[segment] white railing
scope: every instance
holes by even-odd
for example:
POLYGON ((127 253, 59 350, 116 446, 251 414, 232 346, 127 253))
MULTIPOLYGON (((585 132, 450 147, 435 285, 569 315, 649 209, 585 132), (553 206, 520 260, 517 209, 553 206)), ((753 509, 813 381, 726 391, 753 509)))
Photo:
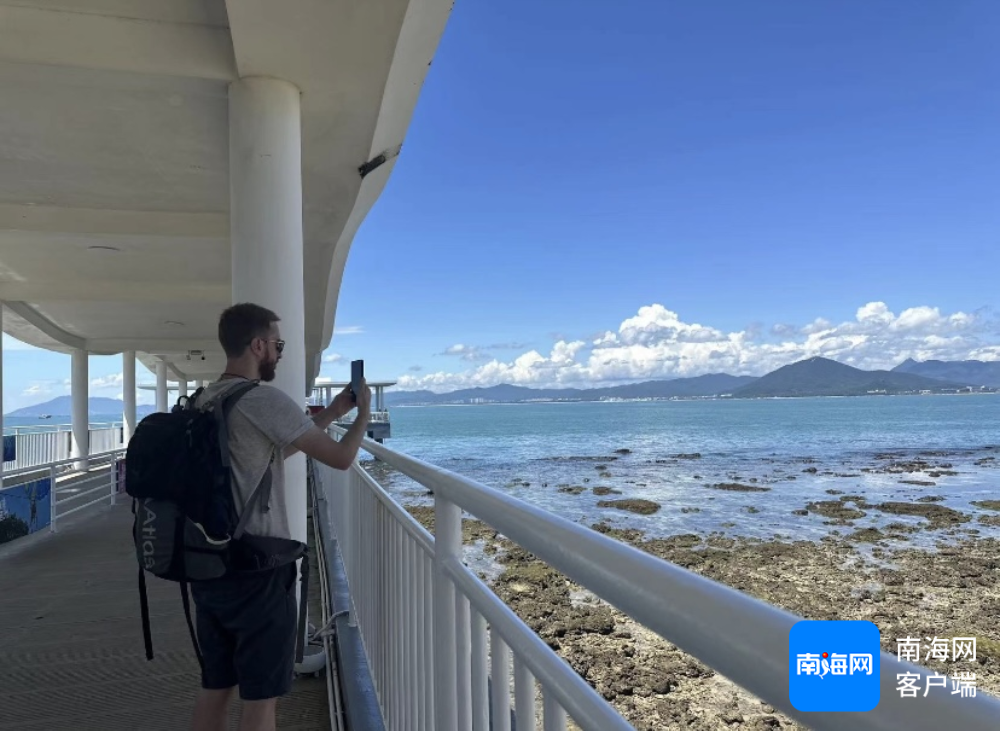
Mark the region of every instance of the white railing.
POLYGON ((70 454, 70 433, 59 431, 46 431, 42 432, 19 433, 15 434, 15 460, 4 464, 4 473, 25 468, 44 465, 55 461, 67 459, 70 454))
POLYGON ((123 433, 122 427, 113 427, 94 429, 90 429, 89 436, 89 449, 92 454, 96 454, 118 449, 123 447, 122 441, 123 433))
POLYGON ((3 491, 14 490, 21 486, 48 481, 49 532, 56 532, 60 521, 78 512, 100 503, 115 504, 124 487, 118 477, 119 461, 125 457, 125 450, 119 449, 89 456, 88 470, 82 473, 74 469, 75 459, 67 459, 16 470, 3 474, 3 491))
MULTIPOLYGON (((390 421, 389 410, 384 410, 378 411, 374 410, 370 412, 369 424, 382 423, 389 423, 390 421)), ((356 416, 356 412, 353 411, 336 420, 338 424, 352 424, 356 416)))
MULTIPOLYGON (((3 463, 4 474, 31 467, 37 467, 60 461, 69 459, 71 452, 72 433, 70 428, 62 425, 46 425, 41 428, 32 427, 28 428, 20 427, 11 428, 10 432, 15 436, 15 460, 3 463)), ((123 434, 122 426, 118 424, 112 425, 91 425, 89 429, 89 453, 93 455, 123 448, 122 438, 123 434)))
POLYGON ((365 440, 363 449, 432 490, 435 503, 435 540, 357 464, 345 472, 317 466, 317 484, 325 495, 331 521, 343 555, 354 608, 387 725, 391 729, 489 729, 510 729, 510 654, 513 650, 515 728, 535 729, 536 678, 541 684, 544 729, 564 729, 566 712, 583 729, 628 729, 627 723, 474 575, 462 562, 461 522, 463 509, 582 586, 761 699, 812 729, 995 729, 1000 715, 1000 701, 979 691, 975 698, 957 697, 944 688, 925 684, 930 670, 880 653, 880 702, 871 712, 799 712, 789 703, 789 631, 799 617, 476 482, 365 440), (902 673, 917 673, 916 686, 930 690, 926 697, 900 698, 896 676, 902 673))
POLYGON ((516 729, 536 729, 536 678, 542 681, 545 730, 565 730, 565 707, 583 729, 632 729, 622 717, 563 661, 478 578, 460 563, 446 565, 447 583, 456 582, 461 591, 437 603, 435 540, 363 470, 338 471, 316 464, 317 483, 324 496, 344 560, 357 622, 364 642, 387 729, 511 729, 511 649, 513 653, 513 668, 516 729), (469 652, 456 677, 465 680, 467 693, 455 699, 437 698, 450 685, 435 683, 437 639, 454 634, 457 626, 469 652), (443 722, 434 709, 451 709, 458 716, 443 722), (458 711, 454 706, 463 699, 466 705, 458 711), (495 680, 488 698, 488 681, 495 680), (437 626, 448 623, 448 631, 437 626))

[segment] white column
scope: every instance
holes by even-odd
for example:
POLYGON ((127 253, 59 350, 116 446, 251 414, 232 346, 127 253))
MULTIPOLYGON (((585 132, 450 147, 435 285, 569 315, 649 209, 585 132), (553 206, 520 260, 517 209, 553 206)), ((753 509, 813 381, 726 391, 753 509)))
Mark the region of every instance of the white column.
MULTIPOLYGON (((278 79, 254 77, 234 82, 229 89, 230 228, 233 302, 252 302, 274 310, 281 319, 279 326, 286 344, 273 385, 288 393, 298 404, 304 404, 306 393, 305 375, 300 91, 294 85, 278 79)), ((306 541, 306 469, 304 456, 299 453, 285 461, 285 486, 292 538, 306 541)))
POLYGON ((187 380, 180 380, 178 386, 178 396, 188 396, 188 384, 187 380))
POLYGON ((89 463, 89 407, 88 401, 89 393, 89 355, 84 349, 73 349, 71 359, 71 368, 72 432, 70 457, 76 459, 74 463, 74 470, 87 470, 89 463))
POLYGON ((123 419, 124 425, 123 444, 127 446, 136 429, 137 413, 136 403, 137 399, 136 390, 136 356, 135 351, 124 351, 123 356, 123 419))
POLYGON ((156 408, 158 412, 168 412, 167 381, 167 363, 162 359, 156 362, 156 408))

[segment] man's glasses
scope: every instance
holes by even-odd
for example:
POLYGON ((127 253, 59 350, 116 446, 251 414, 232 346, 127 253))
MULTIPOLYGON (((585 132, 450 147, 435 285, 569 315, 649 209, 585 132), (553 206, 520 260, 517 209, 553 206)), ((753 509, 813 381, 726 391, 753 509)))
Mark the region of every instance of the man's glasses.
POLYGON ((280 339, 262 339, 266 343, 272 342, 276 344, 276 350, 279 355, 282 353, 285 346, 285 341, 280 339))

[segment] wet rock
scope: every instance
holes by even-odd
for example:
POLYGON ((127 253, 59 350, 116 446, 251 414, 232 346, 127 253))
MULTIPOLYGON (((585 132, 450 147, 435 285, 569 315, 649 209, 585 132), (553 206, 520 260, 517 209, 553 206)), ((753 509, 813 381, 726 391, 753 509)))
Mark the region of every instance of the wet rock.
POLYGON ((913 479, 904 479, 899 481, 902 484, 907 484, 921 486, 934 486, 937 484, 932 481, 919 480, 913 479))
POLYGON ((621 448, 615 450, 614 453, 620 455, 626 455, 631 454, 631 450, 627 448, 621 448))
POLYGON ((933 495, 931 496, 924 496, 917 498, 917 502, 930 503, 943 501, 946 497, 939 495, 933 495))
POLYGON ((619 528, 614 527, 605 522, 600 522, 590 526, 593 530, 624 542, 628 543, 635 544, 643 539, 643 532, 635 529, 619 528))
POLYGON ((804 509, 796 509, 791 512, 793 515, 804 516, 809 514, 808 510, 804 509))
POLYGON ((1000 511, 1000 500, 982 500, 980 501, 972 501, 971 505, 981 508, 996 511, 1000 511))
POLYGON ((769 487, 754 485, 750 485, 739 483, 718 483, 707 486, 716 489, 721 490, 743 492, 761 492, 770 491, 769 487))
POLYGON ((661 508, 661 504, 644 499, 631 499, 621 499, 601 501, 597 503, 598 507, 615 508, 643 515, 653 514, 661 508))
POLYGON ((885 536, 878 528, 869 527, 860 529, 845 537, 846 540, 862 543, 874 543, 885 539, 885 536))
POLYGON ((899 502, 885 502, 872 506, 876 509, 888 513, 893 513, 899 515, 915 515, 928 519, 932 528, 940 528, 970 521, 972 517, 950 508, 933 503, 927 504, 899 502))
POLYGON ((610 487, 602 486, 599 486, 592 488, 592 492, 596 495, 600 496, 611 495, 621 495, 622 491, 610 487))
POLYGON ((816 474, 819 470, 815 467, 809 467, 804 469, 802 472, 805 473, 816 474))
POLYGON ((851 502, 856 504, 859 508, 863 508, 867 507, 867 503, 865 497, 860 495, 847 494, 849 495, 842 495, 838 500, 842 502, 851 502))
POLYGON ((574 495, 578 495, 584 492, 587 489, 583 486, 573 485, 563 485, 558 488, 558 491, 562 493, 566 493, 574 495))
POLYGON ((834 489, 826 489, 825 492, 830 495, 842 495, 844 492, 840 490, 834 489))
POLYGON ((605 464, 599 464, 595 466, 595 469, 600 471, 605 470, 609 467, 605 464))
POLYGON ((682 507, 681 512, 686 514, 689 513, 697 513, 701 512, 701 509, 697 507, 682 507))
POLYGON ((983 515, 978 518, 978 522, 984 525, 991 526, 1000 526, 1000 515, 983 515))
POLYGON ((861 518, 867 515, 867 513, 857 508, 853 508, 846 505, 841 501, 818 501, 806 504, 807 510, 827 518, 846 521, 861 518))
POLYGON ((692 460, 701 459, 702 457, 701 453, 696 452, 694 453, 680 453, 670 456, 675 459, 682 460, 692 460))
POLYGON ((760 510, 756 507, 751 505, 745 507, 746 511, 751 514, 756 514, 760 513, 760 510))
POLYGON ((599 472, 599 477, 604 478, 609 478, 613 477, 611 473, 607 471, 603 471, 599 472))

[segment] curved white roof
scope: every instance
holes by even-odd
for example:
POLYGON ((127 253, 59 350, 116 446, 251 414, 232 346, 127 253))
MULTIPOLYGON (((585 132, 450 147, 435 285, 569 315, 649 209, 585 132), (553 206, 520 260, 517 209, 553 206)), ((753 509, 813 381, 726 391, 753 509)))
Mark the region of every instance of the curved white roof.
POLYGON ((231 264, 228 236, 228 83, 242 76, 273 76, 293 82, 302 90, 303 190, 307 382, 317 375, 320 355, 331 340, 342 273, 353 236, 388 179, 453 2, 449 0, 45 0, 0 0, 0 193, 0 299, 7 304, 3 330, 25 342, 59 351, 80 347, 101 355, 135 349, 148 366, 160 355, 170 360, 172 374, 192 379, 217 376, 222 362, 216 336, 217 314, 231 302, 231 264), (358 167, 383 153, 387 161, 362 178, 358 167), (191 349, 204 351, 206 359, 186 357, 191 349))

